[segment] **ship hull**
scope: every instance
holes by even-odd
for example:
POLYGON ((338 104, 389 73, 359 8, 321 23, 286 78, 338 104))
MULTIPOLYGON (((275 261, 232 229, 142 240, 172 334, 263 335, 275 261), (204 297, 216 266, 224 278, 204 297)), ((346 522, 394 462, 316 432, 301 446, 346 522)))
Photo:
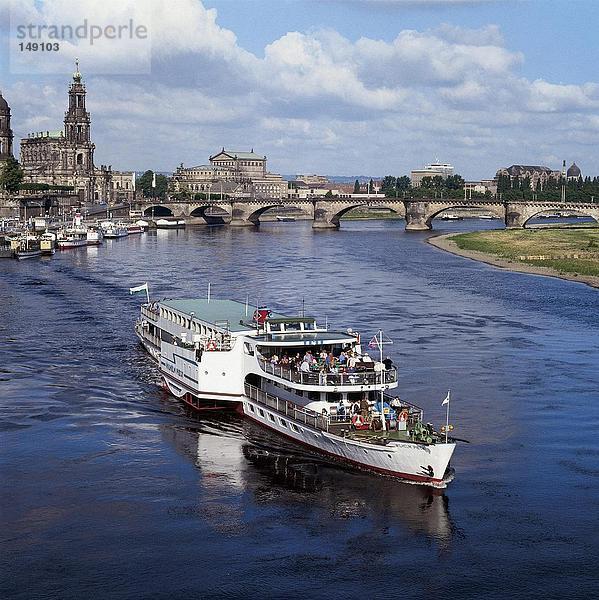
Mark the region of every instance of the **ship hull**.
POLYGON ((287 416, 282 416, 245 397, 240 409, 245 417, 262 426, 338 462, 360 469, 403 480, 443 489, 452 478, 452 472, 449 468, 449 463, 456 444, 440 444, 430 445, 415 443, 400 443, 383 446, 350 440, 310 427, 287 416), (291 423, 297 431, 290 428, 291 423), (287 423, 286 427, 280 422, 287 423), (260 410, 264 413, 262 417, 260 410))

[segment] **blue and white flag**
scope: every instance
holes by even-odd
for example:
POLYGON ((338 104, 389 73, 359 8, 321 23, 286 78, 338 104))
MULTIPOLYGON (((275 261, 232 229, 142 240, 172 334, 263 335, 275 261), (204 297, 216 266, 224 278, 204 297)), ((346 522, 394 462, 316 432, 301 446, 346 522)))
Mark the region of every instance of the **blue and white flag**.
POLYGON ((450 391, 448 391, 447 395, 443 401, 441 406, 449 404, 450 400, 450 391))

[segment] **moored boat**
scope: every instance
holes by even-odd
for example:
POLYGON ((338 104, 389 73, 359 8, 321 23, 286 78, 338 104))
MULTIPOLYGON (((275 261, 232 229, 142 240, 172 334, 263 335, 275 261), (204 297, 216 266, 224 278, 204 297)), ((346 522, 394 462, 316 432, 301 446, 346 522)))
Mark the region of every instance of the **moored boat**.
POLYGON ((51 232, 46 232, 41 235, 40 240, 40 249, 42 255, 54 255, 56 248, 56 235, 51 232))
POLYGON ((108 221, 101 224, 104 238, 111 239, 125 237, 128 235, 127 227, 121 223, 115 223, 108 221))
POLYGON ((135 223, 131 223, 126 225, 126 230, 127 228, 128 235, 136 234, 140 234, 144 232, 144 229, 139 224, 135 223))
POLYGON ((19 260, 37 257, 41 255, 40 241, 37 235, 25 234, 19 238, 17 246, 14 252, 14 256, 19 260))
POLYGON ((78 228, 69 228, 60 232, 57 237, 57 245, 59 249, 70 249, 85 246, 87 245, 87 234, 85 230, 78 228))
POLYGON ((104 236, 101 227, 95 226, 89 226, 86 232, 86 241, 87 245, 98 245, 102 244, 103 238, 104 236))
MULTIPOLYGON (((251 317, 247 304, 227 300, 193 299, 143 303, 135 331, 144 347, 156 361, 166 390, 196 410, 233 406, 247 418, 330 458, 363 469, 435 487, 445 487, 454 475, 448 464, 455 449, 455 441, 423 421, 423 409, 389 392, 397 387, 397 371, 389 361, 382 361, 383 334, 373 339, 382 351, 378 361, 362 351, 359 335, 351 331, 333 331, 319 325, 314 318, 277 315, 266 309, 257 309, 251 317)), ((148 291, 146 286, 131 291, 148 291)))
POLYGON ((168 229, 185 228, 185 221, 181 219, 166 219, 162 218, 155 220, 156 228, 161 229, 168 229))

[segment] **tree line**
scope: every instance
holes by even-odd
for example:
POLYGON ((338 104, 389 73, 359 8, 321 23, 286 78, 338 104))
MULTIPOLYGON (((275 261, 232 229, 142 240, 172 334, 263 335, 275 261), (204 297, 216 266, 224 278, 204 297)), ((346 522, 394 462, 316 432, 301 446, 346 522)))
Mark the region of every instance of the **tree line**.
POLYGON ((497 179, 498 193, 503 201, 516 200, 531 200, 560 201, 562 188, 564 182, 566 187, 566 202, 592 203, 599 201, 599 177, 589 177, 567 180, 563 177, 550 177, 544 182, 538 180, 534 186, 530 177, 522 177, 500 174, 497 179))

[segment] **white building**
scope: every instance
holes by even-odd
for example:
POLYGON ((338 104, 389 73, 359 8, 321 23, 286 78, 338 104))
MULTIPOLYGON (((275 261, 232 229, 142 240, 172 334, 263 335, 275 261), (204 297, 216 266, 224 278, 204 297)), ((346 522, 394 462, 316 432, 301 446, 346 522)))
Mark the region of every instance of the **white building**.
POLYGON ((442 163, 437 161, 427 165, 421 169, 411 171, 410 179, 411 178, 412 187, 420 187, 423 177, 431 177, 439 176, 445 179, 454 174, 454 167, 448 163, 442 163))

